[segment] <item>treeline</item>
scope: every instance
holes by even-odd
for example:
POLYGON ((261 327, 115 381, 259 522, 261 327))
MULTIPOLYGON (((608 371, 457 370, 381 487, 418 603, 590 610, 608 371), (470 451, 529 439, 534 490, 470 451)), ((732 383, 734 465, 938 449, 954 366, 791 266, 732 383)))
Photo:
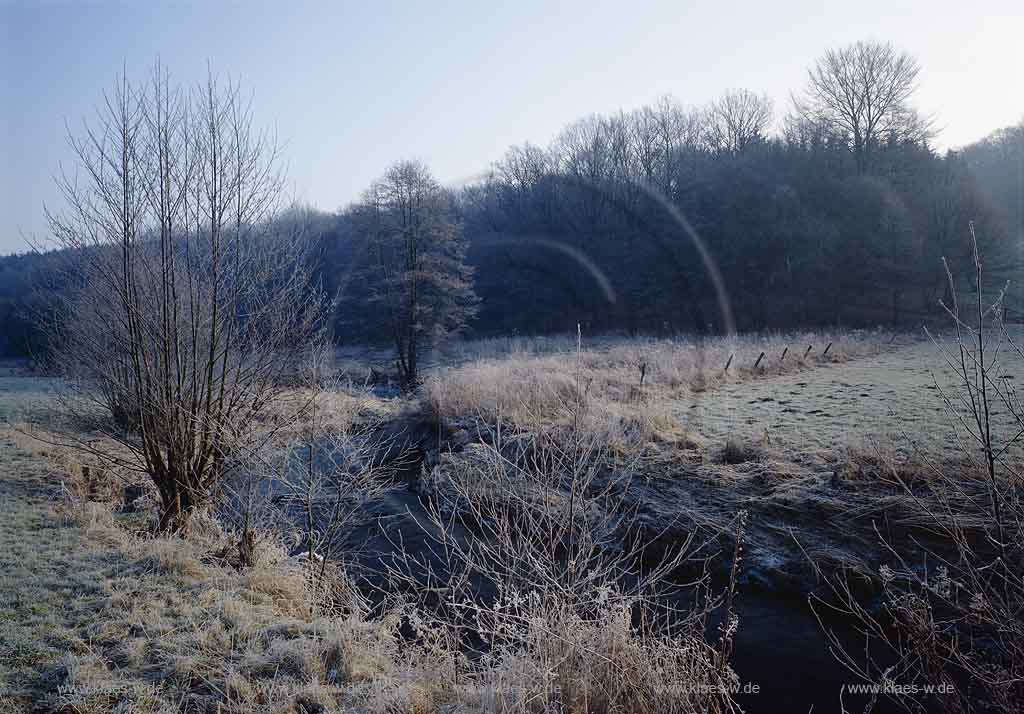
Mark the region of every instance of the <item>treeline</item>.
POLYGON ((978 189, 988 201, 1000 227, 1010 242, 1011 249, 1017 253, 1013 256, 1019 265, 1024 247, 1024 119, 1019 124, 998 130, 983 139, 964 148, 960 153, 976 180, 978 189))
MULTIPOLYGON (((887 44, 862 42, 828 52, 815 61, 786 115, 777 121, 771 99, 747 90, 730 91, 705 107, 686 107, 671 97, 629 112, 586 117, 567 126, 548 146, 513 146, 481 181, 453 192, 480 303, 471 328, 475 334, 560 332, 582 323, 589 332, 617 331, 652 333, 762 329, 825 324, 857 326, 913 323, 933 314, 948 288, 941 258, 968 291, 975 290, 968 226, 972 221, 991 276, 1000 281, 1018 277, 1024 234, 1021 225, 1024 124, 1001 130, 965 149, 938 154, 932 147, 933 124, 911 105, 919 69, 914 59, 887 44)), ((366 299, 361 281, 339 286, 343 297, 339 334, 371 338, 387 320, 366 299)), ((340 213, 327 238, 328 265, 358 265, 364 234, 353 222, 356 207, 340 213)), ((1020 316, 1020 292, 1012 291, 1007 303, 1010 317, 1020 316)))
MULTIPOLYGON (((1000 132, 964 150, 938 155, 925 141, 892 140, 873 148, 870 169, 859 173, 853 154, 843 141, 790 124, 781 136, 760 136, 741 147, 720 148, 708 140, 707 115, 668 101, 627 114, 587 118, 570 126, 546 149, 530 145, 512 148, 483 182, 458 191, 455 198, 480 301, 470 332, 477 335, 568 331, 581 322, 589 332, 614 331, 653 333, 723 330, 728 319, 737 330, 836 324, 852 326, 907 325, 934 314, 947 286, 940 258, 945 257, 966 291, 973 290, 968 225, 973 220, 982 250, 999 283, 1020 273, 1019 163, 1023 144, 1020 127, 1000 132)), ((338 333, 355 338, 378 337, 387 320, 368 299, 364 281, 344 277, 359 276, 360 236, 349 211, 340 213, 325 234, 326 277, 342 297, 338 333)), ((1008 301, 1012 317, 1020 307, 1019 293, 1013 290, 1008 301)))
POLYGON ((46 343, 40 323, 56 306, 55 293, 63 288, 63 266, 65 262, 59 252, 29 253, 0 257, 0 357, 26 357, 42 355, 46 349, 46 343))
MULTIPOLYGON (((292 213, 317 236, 316 270, 325 289, 339 297, 335 331, 338 341, 395 341, 395 304, 408 305, 406 326, 418 334, 445 332, 436 303, 381 298, 397 268, 441 295, 445 285, 458 285, 474 308, 454 322, 469 335, 561 332, 582 324, 588 332, 620 331, 652 334, 827 325, 911 324, 933 313, 947 286, 940 259, 973 291, 968 225, 973 220, 990 275, 999 282, 1021 275, 1024 123, 997 131, 973 145, 941 154, 932 149, 933 127, 910 104, 918 70, 915 60, 885 44, 859 43, 823 54, 809 69, 808 81, 781 119, 769 98, 746 90, 731 91, 705 107, 688 107, 671 97, 628 112, 586 117, 565 127, 546 148, 529 144, 510 148, 481 181, 455 189, 430 188, 427 217, 435 228, 409 243, 435 257, 403 266, 380 258, 411 235, 402 225, 407 219, 399 187, 435 186, 425 167, 409 164, 416 182, 378 181, 357 203, 332 215, 299 209, 292 213), (384 225, 393 236, 382 243, 384 225)), ((27 255, 0 259, 0 351, 22 355, 37 346, 32 311, 45 308, 52 257, 27 255)), ((1011 318, 1024 306, 1020 289, 1011 288, 1008 306, 1011 318)))
POLYGON ((569 127, 548 150, 528 146, 512 149, 487 182, 464 193, 465 217, 482 305, 478 329, 563 330, 582 320, 593 330, 661 331, 723 329, 730 318, 737 329, 758 329, 799 325, 900 323, 920 317, 940 296, 944 285, 939 256, 947 256, 955 272, 964 273, 970 250, 965 240, 969 220, 974 221, 991 257, 1006 245, 1007 226, 999 221, 961 154, 935 155, 923 141, 895 140, 874 148, 870 171, 861 172, 843 143, 826 136, 757 137, 740 149, 715 147, 701 131, 693 138, 682 132, 697 118, 671 103, 624 115, 589 118, 569 127), (658 136, 663 127, 684 129, 678 133, 658 136))

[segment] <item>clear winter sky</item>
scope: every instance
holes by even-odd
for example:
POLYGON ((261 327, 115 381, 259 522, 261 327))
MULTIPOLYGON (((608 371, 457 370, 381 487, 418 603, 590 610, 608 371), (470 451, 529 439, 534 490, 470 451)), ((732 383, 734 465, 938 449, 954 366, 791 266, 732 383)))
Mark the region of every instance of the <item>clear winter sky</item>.
POLYGON ((527 141, 545 145, 564 123, 590 113, 631 109, 669 92, 686 104, 702 104, 729 87, 765 91, 777 101, 777 115, 787 111, 790 92, 802 86, 808 64, 826 49, 861 39, 890 41, 915 55, 923 66, 917 104, 942 126, 940 148, 964 144, 1024 117, 1024 4, 1021 0, 813 1, 762 0, 755 2, 606 0, 388 3, 378 2, 63 2, 0 0, 0 254, 27 249, 19 231, 46 237, 43 203, 60 207, 51 177, 67 159, 65 122, 78 128, 124 65, 132 79, 143 78, 157 57, 183 82, 203 79, 208 59, 216 72, 233 75, 254 91, 258 114, 288 142, 289 174, 296 197, 329 211, 348 204, 395 159, 416 157, 428 163, 442 182, 455 183, 481 173, 512 144, 527 141))

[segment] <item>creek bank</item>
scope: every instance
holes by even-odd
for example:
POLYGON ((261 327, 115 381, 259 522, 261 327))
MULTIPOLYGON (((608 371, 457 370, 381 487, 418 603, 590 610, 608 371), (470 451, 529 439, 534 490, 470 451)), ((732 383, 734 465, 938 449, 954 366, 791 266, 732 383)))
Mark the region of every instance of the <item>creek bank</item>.
MULTIPOLYGON (((732 662, 742 681, 758 685, 760 693, 739 696, 746 712, 835 711, 842 685, 856 683, 855 677, 831 655, 827 638, 807 599, 813 595, 828 600, 832 594, 818 570, 850 563, 855 595, 871 608, 878 608, 880 591, 874 574, 880 561, 866 536, 856 537, 844 523, 829 523, 830 510, 820 508, 825 492, 841 487, 834 470, 820 469, 815 483, 818 493, 781 506, 766 496, 772 464, 742 464, 737 467, 749 477, 739 484, 715 486, 700 467, 710 461, 690 456, 688 463, 677 461, 667 471, 635 479, 627 492, 638 513, 636 536, 646 543, 644 554, 655 562, 661 554, 693 537, 698 550, 690 571, 677 573, 679 582, 689 582, 707 565, 714 585, 723 586, 730 570, 735 532, 731 526, 740 507, 749 510, 736 606, 740 621, 732 662)), ((358 546, 358 559, 372 585, 388 587, 387 565, 394 562, 400 548, 430 563, 443 578, 443 564, 435 558, 429 514, 433 473, 438 469, 465 467, 480 459, 481 449, 495 445, 497 433, 469 419, 439 422, 428 414, 414 413, 381 427, 373 436, 384 450, 380 463, 394 468, 395 486, 366 507, 367 525, 348 536, 351 543, 358 546)), ((503 456, 523 464, 531 459, 529 434, 502 438, 503 456)), ((827 624, 853 641, 852 624, 833 617, 827 624)), ((672 606, 692 607, 694 592, 683 589, 672 606)), ((866 701, 845 694, 846 707, 861 708, 866 701)), ((708 637, 716 636, 713 617, 708 637)), ((874 711, 888 711, 885 700, 874 711)), ((460 531, 458 537, 471 538, 472 533, 460 531)))

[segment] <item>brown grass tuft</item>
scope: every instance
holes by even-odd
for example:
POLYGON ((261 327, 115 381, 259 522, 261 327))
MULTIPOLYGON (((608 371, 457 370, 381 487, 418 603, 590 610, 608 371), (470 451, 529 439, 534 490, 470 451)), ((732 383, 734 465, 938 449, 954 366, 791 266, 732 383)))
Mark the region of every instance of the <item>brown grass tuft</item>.
POLYGON ((200 560, 192 545, 187 541, 177 538, 154 538, 150 540, 139 541, 139 549, 142 555, 141 566, 162 573, 196 580, 204 578, 207 574, 207 569, 200 560))
POLYGON ((760 444, 752 441, 734 438, 728 438, 721 451, 719 457, 722 463, 731 464, 735 465, 753 461, 758 461, 763 460, 766 456, 766 449, 760 444))

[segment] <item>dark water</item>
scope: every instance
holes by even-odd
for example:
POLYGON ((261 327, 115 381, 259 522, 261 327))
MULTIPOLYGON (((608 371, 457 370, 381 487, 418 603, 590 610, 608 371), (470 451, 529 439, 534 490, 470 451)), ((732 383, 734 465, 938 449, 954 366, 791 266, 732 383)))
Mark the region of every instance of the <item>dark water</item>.
MULTIPOLYGON (((860 680, 833 656, 821 627, 805 598, 752 594, 741 594, 738 606, 740 621, 732 663, 742 682, 750 682, 759 686, 758 694, 738 695, 737 702, 750 714, 775 714, 779 712, 840 712, 840 697, 843 685, 860 684, 860 680)), ((827 624, 848 635, 845 644, 852 652, 863 653, 863 642, 855 639, 849 623, 835 621, 827 624)), ((844 693, 841 701, 848 712, 862 712, 869 697, 844 693)), ((884 698, 879 698, 871 712, 886 714, 903 710, 884 698)))

